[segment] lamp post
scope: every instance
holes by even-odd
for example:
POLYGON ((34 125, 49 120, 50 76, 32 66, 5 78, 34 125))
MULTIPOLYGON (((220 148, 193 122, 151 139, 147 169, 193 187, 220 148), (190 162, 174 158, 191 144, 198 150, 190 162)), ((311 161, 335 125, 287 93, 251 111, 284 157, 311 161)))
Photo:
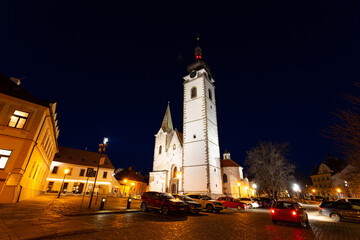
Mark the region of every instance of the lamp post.
POLYGON ((96 171, 94 183, 93 188, 91 195, 89 204, 89 208, 91 208, 91 205, 93 197, 94 191, 96 186, 96 182, 99 170, 99 166, 103 164, 103 163, 101 164, 103 152, 105 152, 107 146, 108 138, 104 137, 103 142, 102 144, 99 144, 100 157, 97 165, 97 171, 96 171))
POLYGON ((240 182, 237 183, 239 194, 239 198, 241 198, 241 194, 240 187, 241 186, 240 182))
POLYGON ((70 170, 69 169, 65 169, 64 172, 65 173, 64 176, 61 187, 59 191, 58 198, 60 198, 60 196, 64 183, 65 178, 67 174, 68 174, 70 170))

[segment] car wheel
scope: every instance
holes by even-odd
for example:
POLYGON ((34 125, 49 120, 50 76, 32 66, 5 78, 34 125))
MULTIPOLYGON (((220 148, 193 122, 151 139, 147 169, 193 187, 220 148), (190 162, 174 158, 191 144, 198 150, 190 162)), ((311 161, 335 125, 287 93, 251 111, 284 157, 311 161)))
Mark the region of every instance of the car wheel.
POLYGON ((300 216, 300 223, 299 221, 300 226, 306 228, 308 226, 307 221, 308 220, 303 220, 300 216))
POLYGON ((249 209, 253 209, 253 208, 252 204, 247 205, 249 206, 249 209))
POLYGON ((335 213, 332 213, 331 212, 330 217, 334 222, 340 222, 341 218, 339 214, 335 213))
POLYGON ((214 209, 212 205, 208 204, 206 207, 207 212, 208 212, 212 213, 214 209))
POLYGON ((147 204, 144 202, 140 204, 142 205, 140 206, 142 211, 144 212, 148 211, 147 204))
POLYGON ((214 211, 217 213, 219 213, 221 211, 218 209, 214 211))
POLYGON ((161 209, 162 214, 164 215, 168 215, 169 213, 169 209, 167 205, 163 205, 161 209))
POLYGON ((277 224, 277 221, 276 220, 272 220, 273 224, 277 224))
POLYGON ((242 210, 241 205, 238 205, 237 208, 237 210, 240 210, 238 211, 242 210))

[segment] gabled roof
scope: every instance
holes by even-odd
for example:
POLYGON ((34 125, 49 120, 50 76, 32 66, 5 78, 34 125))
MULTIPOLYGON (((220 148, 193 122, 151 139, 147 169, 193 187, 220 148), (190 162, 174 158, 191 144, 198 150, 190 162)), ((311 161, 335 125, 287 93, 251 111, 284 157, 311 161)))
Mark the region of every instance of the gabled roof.
POLYGON ((19 85, 16 84, 16 83, 6 76, 0 73, 0 93, 17 98, 33 103, 50 108, 50 104, 55 102, 52 102, 35 97, 19 85))
POLYGON ((324 164, 330 168, 332 172, 331 173, 332 175, 338 172, 339 172, 344 169, 347 165, 344 161, 334 157, 330 155, 328 155, 326 161, 316 166, 315 166, 310 175, 318 175, 319 173, 319 169, 321 164, 324 164))
POLYGON ((115 178, 118 180, 123 180, 125 179, 135 181, 146 182, 144 178, 141 174, 140 172, 136 172, 136 171, 131 168, 133 167, 129 167, 129 168, 123 170, 115 174, 115 178))
POLYGON ((163 121, 161 125, 161 129, 162 128, 164 132, 171 132, 173 129, 173 125, 171 116, 169 102, 164 116, 163 121))
POLYGON ((237 164, 237 163, 230 159, 225 159, 221 161, 221 167, 239 167, 241 166, 237 164))
MULTIPOLYGON (((54 161, 72 164, 87 166, 92 167, 97 167, 98 162, 100 158, 100 153, 82 150, 71 148, 60 146, 59 147, 59 151, 60 152, 55 155, 54 161)), ((109 158, 106 154, 102 154, 105 158, 105 163, 99 167, 104 168, 115 169, 111 162, 109 158)))

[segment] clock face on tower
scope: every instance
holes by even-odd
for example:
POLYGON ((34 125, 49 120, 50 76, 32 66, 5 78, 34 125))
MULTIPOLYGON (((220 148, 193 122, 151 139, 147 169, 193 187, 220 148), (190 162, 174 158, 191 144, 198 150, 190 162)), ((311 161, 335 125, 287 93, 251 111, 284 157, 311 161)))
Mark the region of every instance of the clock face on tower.
POLYGON ((195 72, 197 71, 193 71, 192 73, 191 71, 190 77, 193 78, 195 77, 197 73, 195 72))

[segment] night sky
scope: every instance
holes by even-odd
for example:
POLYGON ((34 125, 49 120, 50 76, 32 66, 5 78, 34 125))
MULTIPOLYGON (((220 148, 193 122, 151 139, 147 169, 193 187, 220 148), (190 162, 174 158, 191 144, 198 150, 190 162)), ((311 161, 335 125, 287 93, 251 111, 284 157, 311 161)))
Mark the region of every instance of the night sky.
POLYGON ((256 146, 259 140, 289 142, 291 154, 290 159, 306 174, 329 153, 334 153, 333 142, 319 135, 323 129, 336 121, 332 113, 345 106, 342 93, 358 93, 354 82, 359 80, 360 33, 359 24, 360 1, 229 1, 182 1, 90 1, 1 1, 0 6, 0 72, 8 76, 22 78, 22 86, 38 97, 58 102, 57 110, 60 130, 59 145, 96 151, 103 138, 109 137, 108 154, 115 167, 132 167, 144 174, 152 170, 154 143, 154 135, 159 129, 169 100, 174 126, 182 132, 183 76, 187 75, 186 66, 194 61, 193 51, 196 44, 196 35, 200 34, 200 45, 203 50, 203 59, 210 65, 215 82, 220 146, 221 154, 226 147, 231 154, 232 159, 242 165, 247 151, 256 146))

